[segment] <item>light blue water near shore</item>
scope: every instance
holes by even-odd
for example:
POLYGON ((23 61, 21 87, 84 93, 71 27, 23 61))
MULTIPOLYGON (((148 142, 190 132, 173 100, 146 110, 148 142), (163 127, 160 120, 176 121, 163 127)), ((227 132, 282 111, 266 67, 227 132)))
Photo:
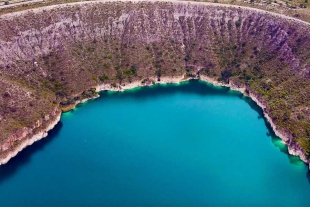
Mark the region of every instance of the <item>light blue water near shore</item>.
POLYGON ((100 98, 86 103, 72 111, 63 115, 60 123, 47 138, 36 143, 23 151, 6 165, 0 167, 0 206, 140 206, 310 206, 310 186, 307 166, 297 158, 287 155, 286 148, 279 139, 267 135, 269 131, 262 117, 261 111, 253 102, 236 92, 197 81, 191 81, 177 85, 164 85, 131 90, 124 92, 102 92, 100 98))

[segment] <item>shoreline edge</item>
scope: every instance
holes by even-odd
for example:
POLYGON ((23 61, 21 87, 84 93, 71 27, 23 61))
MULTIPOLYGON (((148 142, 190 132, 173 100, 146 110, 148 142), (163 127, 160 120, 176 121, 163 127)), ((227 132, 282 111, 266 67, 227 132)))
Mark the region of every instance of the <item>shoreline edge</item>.
MULTIPOLYGON (((151 78, 157 80, 148 84, 146 83, 142 83, 142 80, 124 84, 120 85, 117 87, 113 87, 109 84, 102 84, 95 87, 97 92, 104 91, 123 91, 131 89, 138 87, 149 86, 156 84, 168 84, 173 83, 177 84, 183 82, 196 79, 196 80, 200 80, 215 86, 228 87, 230 90, 237 91, 248 97, 258 105, 262 110, 265 118, 271 126, 271 127, 274 132, 282 141, 288 148, 288 152, 290 155, 297 156, 304 162, 309 165, 309 171, 310 169, 309 161, 302 150, 298 148, 294 148, 291 146, 290 139, 286 136, 284 132, 280 131, 276 125, 265 110, 266 109, 266 105, 260 101, 256 95, 250 92, 248 94, 245 87, 239 87, 231 83, 225 84, 207 76, 202 75, 197 78, 191 78, 183 76, 169 77, 161 77, 159 82, 156 78, 151 78)), ((28 146, 32 145, 33 143, 42 139, 48 136, 48 132, 54 128, 60 120, 62 112, 59 112, 51 123, 44 129, 33 135, 31 138, 22 140, 21 143, 4 157, 0 159, 0 165, 6 164, 8 161, 14 157, 21 151, 28 146)), ((99 98, 100 96, 90 98, 81 100, 75 103, 74 108, 79 104, 83 103, 91 99, 99 98)))

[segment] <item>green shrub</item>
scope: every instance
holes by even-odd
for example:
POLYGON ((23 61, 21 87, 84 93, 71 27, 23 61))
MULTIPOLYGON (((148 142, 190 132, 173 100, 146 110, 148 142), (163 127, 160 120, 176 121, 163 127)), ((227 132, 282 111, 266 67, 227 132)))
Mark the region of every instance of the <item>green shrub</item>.
POLYGON ((241 20, 239 20, 235 22, 236 27, 240 27, 241 25, 241 20))

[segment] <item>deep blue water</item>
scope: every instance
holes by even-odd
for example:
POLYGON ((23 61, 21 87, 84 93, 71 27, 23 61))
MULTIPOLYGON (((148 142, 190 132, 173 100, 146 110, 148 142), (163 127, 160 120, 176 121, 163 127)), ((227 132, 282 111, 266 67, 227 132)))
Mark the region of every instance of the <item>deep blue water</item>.
POLYGON ((297 158, 288 155, 286 147, 275 137, 262 117, 261 111, 253 102, 236 92, 197 81, 191 81, 183 84, 158 85, 121 92, 102 92, 101 98, 87 102, 74 110, 63 115, 61 121, 48 137, 27 148, 7 164, 0 167, 0 206, 156 206, 310 206, 310 186, 307 166, 297 158))

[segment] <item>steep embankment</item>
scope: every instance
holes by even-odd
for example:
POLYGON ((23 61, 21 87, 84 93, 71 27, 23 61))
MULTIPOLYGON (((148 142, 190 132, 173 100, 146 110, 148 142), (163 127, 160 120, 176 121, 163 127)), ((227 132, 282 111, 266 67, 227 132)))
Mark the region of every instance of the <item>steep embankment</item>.
POLYGON ((237 89, 244 88, 244 93, 249 95, 263 107, 265 114, 278 134, 289 145, 290 151, 301 156, 304 161, 309 162, 310 144, 310 92, 310 26, 306 23, 279 15, 257 10, 214 4, 179 2, 151 2, 147 1, 115 2, 86 2, 41 8, 36 10, 0 16, 0 92, 0 111, 1 155, 3 159, 15 150, 19 148, 41 130, 45 129, 59 117, 59 109, 68 110, 80 101, 97 95, 93 88, 100 85, 113 88, 137 81, 147 84, 169 77, 180 77, 184 75, 188 78, 203 77, 218 83, 230 85, 237 89), (50 114, 48 120, 45 114, 50 114))

